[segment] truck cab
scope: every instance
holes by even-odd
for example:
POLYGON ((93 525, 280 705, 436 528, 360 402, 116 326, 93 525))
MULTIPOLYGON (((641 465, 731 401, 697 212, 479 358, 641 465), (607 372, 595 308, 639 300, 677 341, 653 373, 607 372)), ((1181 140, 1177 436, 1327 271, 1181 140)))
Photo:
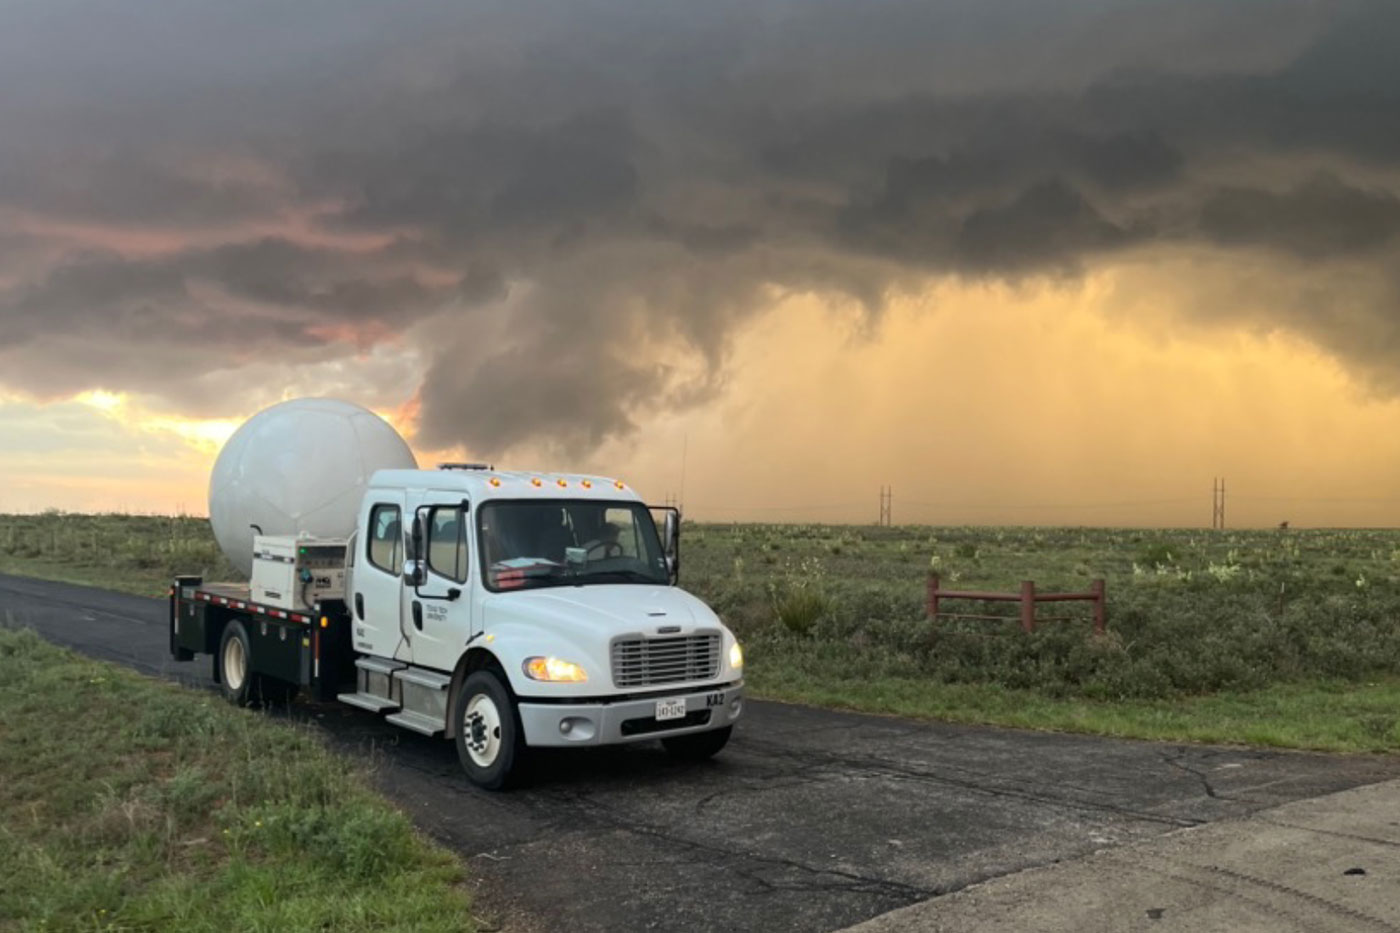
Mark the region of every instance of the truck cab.
POLYGON ((509 780, 522 748, 600 745, 660 738, 675 755, 704 758, 722 749, 743 709, 742 651, 732 634, 703 602, 679 587, 679 515, 665 509, 661 532, 642 498, 618 479, 572 474, 510 472, 465 466, 435 470, 385 470, 373 474, 347 547, 345 597, 355 669, 355 687, 337 695, 341 701, 381 713, 397 725, 454 740, 467 776, 484 787, 500 787, 509 780))

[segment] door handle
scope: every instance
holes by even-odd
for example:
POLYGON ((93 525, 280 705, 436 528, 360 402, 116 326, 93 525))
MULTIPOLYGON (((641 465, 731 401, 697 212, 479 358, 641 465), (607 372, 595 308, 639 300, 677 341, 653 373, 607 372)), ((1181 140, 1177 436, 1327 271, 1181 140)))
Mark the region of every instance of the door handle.
POLYGON ((415 628, 421 631, 423 627, 422 616, 422 604, 416 600, 412 604, 412 617, 415 628))
POLYGON ((364 604, 363 595, 360 593, 356 593, 354 599, 355 610, 357 618, 362 622, 364 619, 364 604))

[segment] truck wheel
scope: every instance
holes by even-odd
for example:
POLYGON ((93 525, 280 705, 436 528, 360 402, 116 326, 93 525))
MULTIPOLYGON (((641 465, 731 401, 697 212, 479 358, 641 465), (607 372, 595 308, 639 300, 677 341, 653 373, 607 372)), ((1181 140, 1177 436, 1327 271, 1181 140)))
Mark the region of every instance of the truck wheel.
POLYGON ((247 706, 254 700, 252 686, 256 678, 251 669, 251 644, 244 626, 238 621, 231 621, 224 627, 218 650, 218 660, 221 691, 224 697, 236 706, 247 706))
POLYGON ((666 738, 661 740, 667 752, 680 760, 697 761, 708 759, 724 748, 730 737, 733 726, 727 726, 722 728, 704 732, 666 738))
POLYGON ((508 786, 519 754, 520 732, 514 704, 507 690, 497 675, 487 670, 478 670, 467 677, 455 699, 453 713, 457 725, 455 742, 462 766, 473 783, 488 790, 498 790, 508 786))

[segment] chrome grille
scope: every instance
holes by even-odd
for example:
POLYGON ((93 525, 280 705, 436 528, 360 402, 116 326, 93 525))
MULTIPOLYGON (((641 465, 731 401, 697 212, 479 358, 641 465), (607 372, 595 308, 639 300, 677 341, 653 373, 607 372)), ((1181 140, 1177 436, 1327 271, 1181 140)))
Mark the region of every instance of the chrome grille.
POLYGON ((618 687, 635 687, 712 679, 718 674, 721 638, 717 631, 685 636, 619 639, 613 643, 611 658, 614 684, 618 687))

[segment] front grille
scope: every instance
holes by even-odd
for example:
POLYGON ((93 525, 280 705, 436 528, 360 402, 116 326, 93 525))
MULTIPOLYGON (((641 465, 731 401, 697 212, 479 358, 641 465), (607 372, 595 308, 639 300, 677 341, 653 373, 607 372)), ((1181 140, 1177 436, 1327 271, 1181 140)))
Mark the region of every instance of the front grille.
POLYGON ((717 631, 686 636, 619 639, 612 644, 612 670, 615 686, 625 688, 713 679, 718 674, 721 638, 717 631))
POLYGON ((659 721, 652 717, 648 717, 625 720, 620 724, 620 735, 629 736, 666 731, 676 729, 707 725, 711 718, 711 709, 692 711, 681 718, 659 721))

